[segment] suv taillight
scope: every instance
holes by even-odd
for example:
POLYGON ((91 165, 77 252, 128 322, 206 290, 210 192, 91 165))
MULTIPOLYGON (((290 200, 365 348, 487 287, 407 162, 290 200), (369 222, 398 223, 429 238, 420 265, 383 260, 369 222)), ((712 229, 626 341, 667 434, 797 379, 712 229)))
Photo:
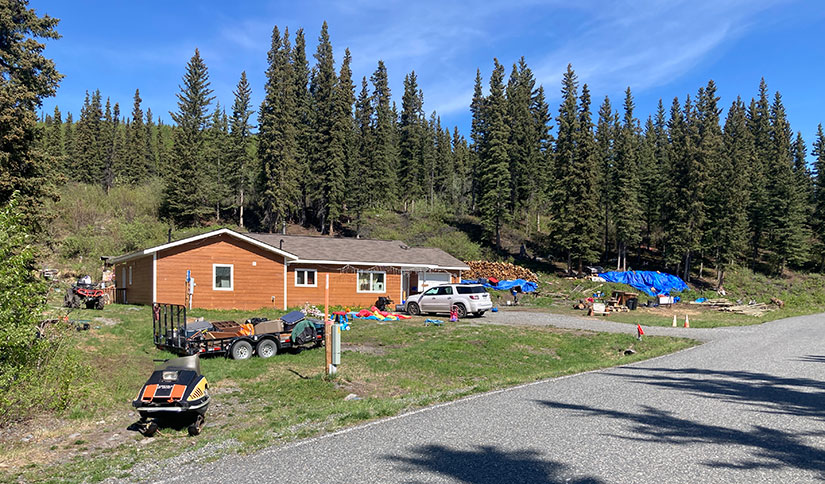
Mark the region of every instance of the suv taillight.
POLYGON ((471 295, 468 297, 472 300, 478 300, 479 298, 479 296, 477 295, 471 295))

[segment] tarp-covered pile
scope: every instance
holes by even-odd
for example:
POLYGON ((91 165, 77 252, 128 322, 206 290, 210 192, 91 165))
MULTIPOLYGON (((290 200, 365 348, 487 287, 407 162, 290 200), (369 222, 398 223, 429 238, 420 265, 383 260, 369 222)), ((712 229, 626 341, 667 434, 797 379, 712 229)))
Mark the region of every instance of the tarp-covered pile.
POLYGON ((638 290, 644 291, 650 296, 656 296, 662 294, 668 295, 672 292, 681 292, 689 289, 687 285, 680 277, 669 274, 652 271, 630 271, 624 272, 610 271, 598 275, 608 282, 622 283, 627 284, 638 290))
MULTIPOLYGON (((481 284, 485 287, 497 290, 509 290, 514 287, 520 287, 522 293, 528 293, 536 291, 538 287, 536 283, 528 281, 524 279, 514 279, 512 280, 503 280, 499 281, 495 284, 492 284, 488 281, 481 284)), ((481 283, 476 280, 472 280, 462 279, 461 283, 481 283)))

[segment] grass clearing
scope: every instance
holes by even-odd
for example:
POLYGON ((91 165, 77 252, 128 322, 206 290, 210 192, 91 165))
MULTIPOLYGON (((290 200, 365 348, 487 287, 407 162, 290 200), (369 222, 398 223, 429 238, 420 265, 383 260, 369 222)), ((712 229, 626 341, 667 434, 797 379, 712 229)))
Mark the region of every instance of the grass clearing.
MULTIPOLYGON (((189 459, 213 459, 230 452, 249 452, 266 446, 299 439, 469 395, 523 383, 641 360, 686 348, 696 342, 672 338, 651 337, 640 342, 631 336, 533 327, 478 325, 469 319, 439 327, 424 326, 421 318, 399 322, 355 321, 352 330, 343 333, 342 366, 334 379, 323 375, 324 353, 322 348, 283 353, 269 359, 254 358, 242 361, 206 357, 201 363, 213 396, 203 434, 189 439, 185 430, 161 429, 161 435, 150 440, 125 429, 138 418, 129 404, 154 367, 153 360, 173 356, 155 349, 151 343, 151 313, 148 307, 112 305, 102 311, 84 310, 73 313, 72 318, 92 320, 92 330, 74 334, 74 343, 83 350, 92 373, 85 392, 89 397, 58 418, 47 416, 0 431, 0 460, 8 467, 0 468, 0 481, 98 481, 113 476, 128 476, 131 468, 144 462, 186 453, 189 459), (629 346, 638 353, 623 355, 629 346), (352 393, 357 399, 344 400, 352 393)), ((242 319, 263 314, 275 317, 282 312, 269 310, 247 312, 193 310, 189 315, 215 319, 242 319)))
MULTIPOLYGON (((699 288, 679 294, 683 301, 670 307, 641 307, 648 301, 654 300, 650 297, 623 284, 594 282, 584 279, 571 279, 540 273, 539 291, 542 295, 538 297, 525 296, 520 303, 526 308, 582 317, 587 317, 585 311, 571 309, 574 303, 599 291, 609 296, 613 290, 639 292, 639 307, 636 311, 611 313, 606 319, 617 322, 653 326, 671 326, 674 314, 680 327, 684 324, 685 315, 689 316, 691 327, 704 328, 753 325, 775 320, 825 311, 825 275, 817 274, 789 273, 785 278, 770 278, 743 268, 729 271, 725 281, 726 298, 733 302, 747 303, 751 301, 770 304, 772 296, 785 302, 785 308, 770 311, 759 317, 720 311, 710 307, 688 304, 700 297, 711 299, 723 297, 713 291, 702 287, 709 287, 709 281, 699 280, 702 284, 699 288)), ((499 305, 505 304, 509 295, 497 294, 499 305)), ((604 319, 604 316, 593 316, 597 319, 604 319)))

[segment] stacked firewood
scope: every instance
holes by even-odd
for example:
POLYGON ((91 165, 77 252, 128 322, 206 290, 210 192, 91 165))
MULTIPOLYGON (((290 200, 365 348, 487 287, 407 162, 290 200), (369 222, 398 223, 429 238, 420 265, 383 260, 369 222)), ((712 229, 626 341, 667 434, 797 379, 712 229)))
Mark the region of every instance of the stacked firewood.
POLYGON ((523 279, 532 282, 538 282, 538 276, 533 272, 526 268, 509 263, 501 262, 492 262, 480 260, 476 261, 468 261, 467 264, 471 269, 462 273, 462 279, 494 278, 500 280, 504 280, 523 279))

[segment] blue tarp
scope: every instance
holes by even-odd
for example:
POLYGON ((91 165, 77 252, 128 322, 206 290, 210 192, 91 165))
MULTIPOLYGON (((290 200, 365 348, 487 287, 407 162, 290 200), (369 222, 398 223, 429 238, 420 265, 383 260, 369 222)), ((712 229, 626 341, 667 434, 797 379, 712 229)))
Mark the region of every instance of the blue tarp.
POLYGON ((679 292, 688 290, 688 287, 682 279, 674 275, 652 271, 632 271, 622 272, 610 271, 598 274, 608 282, 622 283, 627 284, 638 290, 644 291, 650 296, 655 296, 661 294, 669 295, 672 292, 679 292))
MULTIPOLYGON (((511 288, 520 286, 523 293, 529 293, 537 290, 537 284, 523 279, 517 279, 513 280, 501 280, 495 286, 489 283, 484 283, 483 286, 489 288, 496 290, 510 290, 511 288)), ((478 283, 478 280, 462 280, 461 283, 478 283)))

